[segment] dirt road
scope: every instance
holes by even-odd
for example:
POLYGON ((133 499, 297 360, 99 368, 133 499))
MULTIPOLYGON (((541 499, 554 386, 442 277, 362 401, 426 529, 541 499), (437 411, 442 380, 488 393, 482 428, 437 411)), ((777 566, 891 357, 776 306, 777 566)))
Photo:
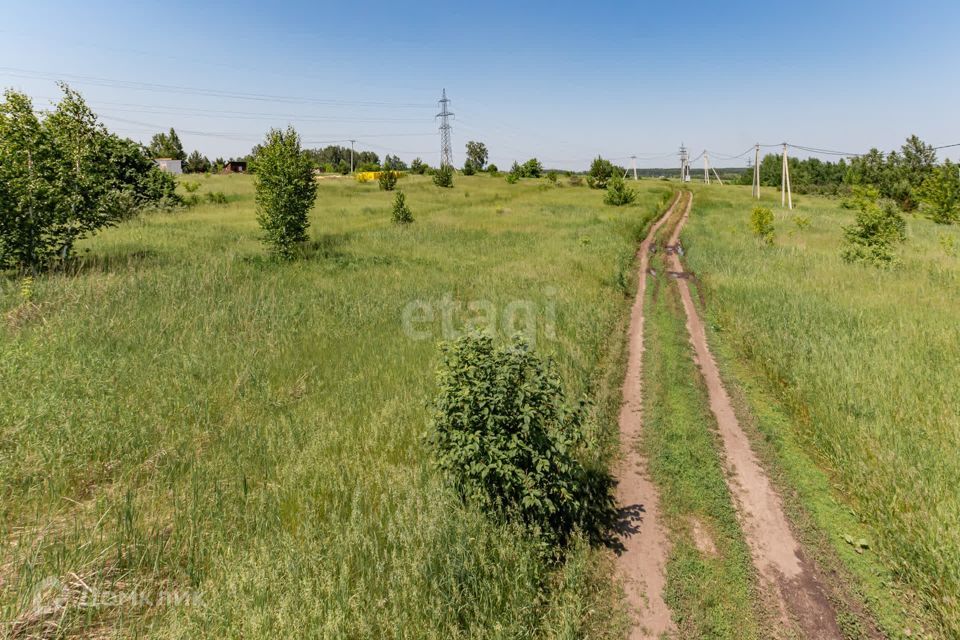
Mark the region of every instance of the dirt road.
POLYGON ((630 640, 657 638, 673 629, 670 611, 663 598, 665 582, 665 566, 670 546, 660 516, 657 488, 650 480, 645 460, 638 450, 642 426, 642 365, 644 326, 643 309, 651 244, 656 233, 671 216, 680 202, 679 192, 667 211, 652 227, 639 249, 639 268, 637 294, 632 307, 628 332, 628 362, 622 390, 623 400, 619 416, 622 457, 616 473, 618 481, 617 496, 621 511, 617 565, 623 579, 628 604, 634 619, 630 640))
MULTIPOLYGON (((708 344, 703 323, 694 304, 687 278, 676 277, 687 319, 687 327, 697 362, 707 388, 710 407, 716 419, 729 472, 728 484, 734 499, 742 529, 768 599, 774 603, 785 628, 771 635, 794 635, 788 629, 804 638, 839 639, 843 637, 836 619, 836 614, 814 566, 805 556, 787 520, 780 498, 751 448, 749 440, 740 425, 708 344)), ((684 212, 670 239, 670 245, 676 247, 692 206, 693 198, 691 193, 684 201, 684 212)), ((678 274, 684 271, 678 251, 673 251, 670 260, 671 268, 678 274)))

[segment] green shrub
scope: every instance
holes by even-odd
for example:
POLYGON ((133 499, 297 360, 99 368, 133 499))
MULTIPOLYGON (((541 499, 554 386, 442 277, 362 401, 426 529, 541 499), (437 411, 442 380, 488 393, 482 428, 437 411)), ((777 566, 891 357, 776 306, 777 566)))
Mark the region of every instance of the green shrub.
POLYGON ((588 184, 591 188, 602 189, 606 189, 608 181, 614 176, 614 168, 611 162, 598 156, 592 163, 590 168, 589 175, 587 180, 588 184))
POLYGON ((846 203, 846 207, 856 209, 855 224, 844 227, 844 246, 841 253, 842 258, 848 262, 862 262, 881 267, 893 266, 899 262, 894 248, 906 240, 906 223, 896 204, 889 200, 879 201, 879 192, 874 188, 855 187, 852 199, 846 203))
POLYGON ((412 213, 406 204, 405 195, 402 191, 397 191, 394 201, 392 212, 392 222, 399 224, 408 224, 414 221, 412 213))
POLYGON ((378 179, 379 189, 386 191, 391 191, 395 189, 399 177, 397 171, 387 170, 383 170, 379 172, 378 179))
POLYGON ((516 337, 511 344, 496 348, 490 336, 475 332, 441 346, 442 362, 437 375, 438 390, 428 439, 437 457, 437 464, 453 482, 463 500, 493 517, 520 524, 533 536, 550 547, 563 547, 578 530, 594 541, 603 540, 616 515, 612 493, 613 482, 607 472, 586 467, 575 455, 582 440, 583 407, 570 408, 567 403, 553 363, 537 356, 522 338, 516 337))
POLYGON ((181 183, 184 189, 188 194, 192 194, 196 192, 200 187, 200 183, 195 181, 185 181, 181 183))
POLYGON ((256 157, 255 201, 258 221, 265 232, 265 240, 275 255, 283 259, 293 259, 295 246, 307 240, 308 214, 316 199, 317 183, 314 179, 310 157, 301 150, 300 138, 292 126, 285 131, 271 129, 256 157))
POLYGON ((465 162, 462 171, 463 175, 468 176, 474 175, 476 172, 473 162, 469 161, 465 162))
POLYGON ((207 201, 212 204, 225 204, 229 201, 226 196, 223 192, 219 191, 211 192, 206 194, 207 201))
POLYGON ((810 225, 810 221, 808 217, 804 216, 797 215, 792 218, 795 224, 799 230, 803 230, 807 229, 810 225))
POLYGON ((960 167, 947 159, 943 165, 932 169, 930 174, 923 182, 919 190, 919 195, 922 205, 922 210, 930 219, 939 224, 952 224, 960 220, 960 167))
POLYGON ((768 244, 772 244, 775 238, 774 219, 772 211, 766 207, 757 206, 752 209, 750 225, 754 235, 768 244))
POLYGON ((636 191, 628 187, 623 179, 618 176, 616 176, 609 181, 607 191, 604 197, 604 202, 609 205, 618 206, 628 205, 634 202, 637 196, 636 191))
POLYGON ((428 166, 423 162, 421 158, 417 157, 411 162, 410 167, 410 172, 417 175, 423 175, 427 170, 428 166))
POLYGON ((498 168, 496 164, 491 163, 487 167, 486 171, 494 175, 498 174, 499 172, 498 168))
POLYGON ((569 176, 568 181, 570 185, 575 187, 583 185, 583 180, 580 175, 573 174, 569 176))
POLYGON ((521 177, 534 178, 538 178, 542 176, 543 168, 539 160, 535 158, 532 158, 519 167, 519 172, 521 177))
POLYGON ((510 184, 516 184, 519 180, 519 174, 511 172, 506 175, 506 181, 510 184))
POLYGON ((443 164, 434 172, 433 181, 436 186, 447 188, 453 188, 453 169, 451 165, 443 164))
POLYGON ((549 171, 546 176, 549 181, 554 184, 557 184, 558 180, 558 175, 556 171, 549 171))

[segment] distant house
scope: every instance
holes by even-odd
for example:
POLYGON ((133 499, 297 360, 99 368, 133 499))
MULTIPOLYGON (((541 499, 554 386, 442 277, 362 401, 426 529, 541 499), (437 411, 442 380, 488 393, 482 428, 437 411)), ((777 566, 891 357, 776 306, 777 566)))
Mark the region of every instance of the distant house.
POLYGON ((158 158, 154 160, 160 169, 173 174, 178 175, 183 173, 182 165, 182 161, 178 159, 164 158, 158 158))
POLYGON ((241 161, 228 161, 220 172, 221 174, 242 173, 247 173, 247 162, 241 161))

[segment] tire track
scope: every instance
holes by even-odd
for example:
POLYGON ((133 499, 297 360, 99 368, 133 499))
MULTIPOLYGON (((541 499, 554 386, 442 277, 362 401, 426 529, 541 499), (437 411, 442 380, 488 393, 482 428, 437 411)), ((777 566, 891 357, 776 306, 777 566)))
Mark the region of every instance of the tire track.
POLYGON ((622 390, 623 401, 619 416, 621 459, 617 467, 617 498, 621 514, 618 528, 617 567, 623 581, 627 601, 633 620, 630 640, 653 639, 674 629, 670 611, 663 598, 665 583, 665 567, 669 551, 669 542, 662 523, 659 508, 659 494, 649 475, 646 460, 639 452, 639 439, 642 432, 642 359, 644 348, 644 323, 643 312, 650 248, 657 231, 674 213, 683 196, 678 192, 667 210, 651 228, 638 250, 639 264, 637 292, 631 311, 628 333, 628 360, 622 390))
MULTIPOLYGON (((744 534, 767 597, 773 601, 782 623, 789 627, 795 626, 803 637, 821 639, 842 639, 843 635, 838 625, 834 608, 812 562, 804 554, 792 531, 783 509, 781 500, 752 450, 748 438, 740 426, 706 339, 705 329, 693 301, 687 280, 679 274, 676 278, 687 319, 686 325, 695 354, 694 358, 702 374, 708 393, 710 407, 716 419, 729 473, 727 480, 744 534)), ((676 247, 692 207, 693 195, 689 193, 682 216, 671 236, 670 245, 676 247)), ((677 274, 684 272, 678 251, 671 251, 670 264, 677 274)))

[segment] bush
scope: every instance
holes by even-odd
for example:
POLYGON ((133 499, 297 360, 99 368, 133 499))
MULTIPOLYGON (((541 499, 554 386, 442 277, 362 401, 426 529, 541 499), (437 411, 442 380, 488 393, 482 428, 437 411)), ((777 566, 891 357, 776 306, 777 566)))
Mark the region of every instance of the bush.
POLYGON ((768 244, 772 244, 775 238, 774 219, 772 211, 766 207, 757 206, 752 209, 750 225, 754 235, 768 244))
POLYGON ((611 162, 598 156, 592 163, 590 169, 587 181, 590 188, 603 189, 607 188, 607 183, 614 174, 614 168, 611 162))
POLYGON ((398 191, 396 194, 392 211, 392 222, 399 224, 408 224, 414 221, 412 213, 406 204, 405 195, 402 191, 398 191))
POLYGON ((468 176, 474 175, 477 172, 472 162, 468 161, 464 163, 462 171, 463 175, 468 176))
POLYGON ((857 211, 854 224, 844 227, 844 247, 841 253, 842 258, 848 262, 862 262, 880 267, 894 266, 899 261, 895 251, 896 246, 906 240, 906 223, 896 204, 891 200, 879 201, 879 192, 873 188, 854 187, 854 197, 844 205, 857 211))
POLYGON ((573 174, 569 176, 568 181, 570 185, 575 187, 583 185, 583 180, 580 175, 573 174))
POLYGON ((538 178, 542 176, 543 168, 539 160, 532 158, 519 167, 519 172, 521 177, 532 178, 538 178))
POLYGON ((453 169, 451 165, 443 164, 434 172, 433 181, 436 186, 447 188, 453 188, 453 169))
POLYGON ((604 197, 604 202, 609 205, 618 206, 628 205, 634 202, 637 196, 636 191, 628 187, 623 179, 618 176, 609 181, 607 191, 604 197))
POLYGON ((486 171, 490 173, 491 174, 495 175, 499 172, 496 164, 491 163, 487 167, 486 171))
POLYGON ((308 214, 316 198, 317 184, 313 177, 311 159, 301 150, 300 138, 292 126, 285 130, 271 129, 256 157, 256 168, 255 197, 258 221, 266 233, 265 239, 274 254, 283 259, 293 259, 295 245, 307 241, 308 214))
POLYGON ((398 173, 391 170, 384 170, 379 172, 378 178, 379 188, 385 191, 391 191, 395 189, 398 179, 398 173))
POLYGON ((132 216, 137 210, 151 206, 174 206, 180 203, 174 178, 158 169, 143 146, 109 133, 97 120, 80 95, 62 84, 64 96, 53 111, 38 117, 29 98, 22 93, 7 91, 0 105, 0 269, 11 268, 36 271, 71 258, 76 241, 132 216))
POLYGON ((802 231, 806 229, 810 226, 810 222, 809 218, 805 216, 795 215, 793 218, 793 220, 798 229, 802 231))
POLYGON ((423 175, 427 170, 428 166, 423 162, 421 158, 417 157, 411 162, 410 167, 410 172, 417 175, 423 175))
POLYGON ((519 174, 511 172, 506 175, 506 182, 510 184, 516 184, 519 180, 519 174))
POLYGON ((566 403, 558 374, 552 362, 539 358, 519 336, 510 345, 495 347, 491 337, 475 332, 441 346, 442 362, 437 375, 438 388, 429 438, 440 468, 446 473, 463 499, 493 517, 521 524, 529 533, 551 547, 563 547, 575 531, 581 531, 594 541, 603 540, 616 515, 612 491, 614 482, 606 472, 587 467, 575 455, 582 441, 583 407, 572 408, 566 403))
POLYGON ((952 224, 960 220, 960 167, 947 159, 944 164, 932 170, 930 174, 923 182, 918 194, 922 204, 922 210, 930 219, 939 224, 952 224))
POLYGON ((558 175, 556 171, 549 171, 546 176, 549 181, 554 184, 557 184, 558 180, 558 175))
POLYGON ((215 192, 210 192, 206 194, 207 201, 212 204, 225 204, 229 201, 226 196, 223 192, 217 191, 215 192))

